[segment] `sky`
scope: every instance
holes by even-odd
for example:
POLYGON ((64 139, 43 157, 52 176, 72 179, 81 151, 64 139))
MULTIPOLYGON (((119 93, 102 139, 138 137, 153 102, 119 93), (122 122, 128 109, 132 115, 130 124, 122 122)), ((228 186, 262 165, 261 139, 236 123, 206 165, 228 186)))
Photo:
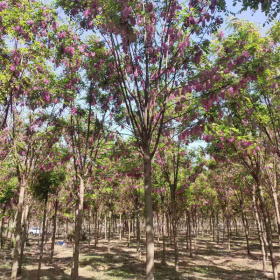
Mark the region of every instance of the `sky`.
MULTIPOLYGON (((266 16, 260 9, 255 12, 252 12, 254 11, 248 9, 248 10, 236 15, 236 17, 240 19, 244 19, 255 23, 256 24, 261 28, 263 36, 265 32, 270 26, 271 25, 267 24, 263 27, 263 23, 264 24, 266 20, 266 16)), ((232 4, 233 1, 226 0, 229 10, 230 10, 234 12, 238 12, 241 8, 240 2, 236 7, 233 7, 232 4)))

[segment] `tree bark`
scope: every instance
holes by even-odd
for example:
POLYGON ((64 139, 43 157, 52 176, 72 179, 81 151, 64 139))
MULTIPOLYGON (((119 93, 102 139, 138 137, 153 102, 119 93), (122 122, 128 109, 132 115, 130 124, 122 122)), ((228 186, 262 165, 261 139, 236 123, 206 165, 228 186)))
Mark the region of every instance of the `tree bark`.
POLYGON ((162 254, 162 258, 161 263, 164 265, 166 265, 166 242, 165 238, 166 240, 165 235, 165 219, 166 221, 165 215, 164 208, 163 210, 162 225, 162 233, 163 243, 162 254))
POLYGON ((43 255, 44 244, 45 232, 46 217, 47 209, 47 204, 48 198, 46 198, 44 203, 44 207, 43 222, 41 238, 40 251, 38 267, 37 276, 37 280, 40 280, 41 274, 41 267, 43 255))
POLYGON ((253 206, 257 228, 259 239, 261 246, 262 255, 263 263, 263 270, 265 271, 267 270, 266 259, 266 254, 264 238, 265 238, 264 235, 262 228, 260 219, 259 214, 257 207, 256 196, 255 186, 253 186, 253 206))
POLYGON ((194 256, 192 254, 192 229, 191 224, 190 211, 186 212, 188 213, 188 229, 189 245, 190 257, 194 256))
POLYGON ((104 228, 104 236, 105 234, 104 238, 106 241, 107 237, 107 216, 105 212, 105 215, 104 228))
POLYGON ((174 248, 175 258, 175 280, 178 280, 179 278, 179 256, 178 245, 177 226, 177 213, 175 195, 175 187, 171 192, 171 203, 172 217, 173 235, 174 248))
POLYGON ((273 199, 275 212, 276 214, 276 218, 275 216, 277 223, 277 230, 279 243, 280 245, 280 220, 279 205, 278 201, 277 186, 277 166, 274 158, 274 168, 273 172, 272 184, 270 184, 270 185, 272 192, 273 199))
POLYGON ((245 217, 243 206, 243 203, 241 206, 241 214, 242 222, 244 227, 246 240, 247 250, 248 257, 250 255, 251 255, 249 243, 249 229, 247 217, 245 217))
POLYGON ((152 193, 151 174, 152 176, 151 169, 151 157, 149 149, 147 147, 144 151, 144 174, 145 196, 145 207, 146 229, 146 280, 154 280, 154 232, 153 220, 152 197, 152 193))
POLYGON ((231 238, 230 223, 230 218, 228 214, 227 213, 226 218, 227 234, 227 239, 228 251, 231 251, 231 238))
POLYGON ((131 224, 131 219, 129 215, 128 222, 128 248, 130 246, 131 234, 131 226, 132 222, 131 224))
POLYGON ((139 206, 138 205, 137 212, 136 224, 137 240, 137 251, 140 261, 141 259, 141 235, 140 220, 139 206))
POLYGON ((2 214, 3 216, 1 220, 1 224, 0 235, 0 244, 2 250, 3 248, 3 242, 4 244, 3 239, 4 225, 4 216, 6 208, 4 208, 2 214))
POLYGON ((90 247, 91 239, 91 211, 89 207, 88 209, 88 244, 90 247))
POLYGON ((271 228, 269 218, 267 209, 265 204, 262 187, 261 186, 259 183, 257 186, 259 191, 260 203, 260 204, 264 219, 264 223, 267 235, 268 247, 270 252, 271 260, 272 267, 273 271, 274 280, 278 280, 278 275, 276 259, 273 248, 273 244, 271 228))
POLYGON ((122 238, 122 214, 120 214, 119 217, 119 239, 121 242, 122 238))
POLYGON ((18 270, 20 253, 20 246, 22 230, 21 223, 22 219, 23 209, 25 190, 26 184, 24 175, 21 179, 20 182, 20 190, 19 199, 17 207, 16 227, 15 234, 15 241, 14 256, 13 263, 12 267, 11 280, 16 280, 18 270))
POLYGON ((55 203, 54 207, 55 205, 55 210, 53 220, 53 228, 52 239, 51 250, 50 259, 51 263, 53 261, 54 251, 55 242, 56 230, 56 224, 57 216, 58 204, 58 200, 56 199, 55 203))
POLYGON ((217 242, 219 245, 219 209, 217 209, 216 217, 216 221, 217 235, 216 233, 217 237, 217 242))
POLYGON ((110 245, 111 231, 111 222, 112 218, 111 220, 112 214, 110 210, 108 218, 109 227, 108 234, 108 253, 110 253, 110 245))
POLYGON ((98 230, 98 221, 99 217, 98 213, 98 209, 96 209, 95 218, 95 230, 94 228, 95 232, 95 241, 94 246, 96 249, 97 245, 99 236, 97 235, 99 235, 98 230))
POLYGON ((21 244, 21 249, 19 261, 18 274, 19 275, 21 275, 22 270, 22 264, 24 251, 24 247, 27 239, 27 223, 29 211, 29 209, 28 205, 26 205, 24 214, 23 219, 23 230, 21 244))
POLYGON ((73 266, 71 272, 71 280, 78 280, 78 276, 79 260, 79 252, 80 238, 82 222, 83 215, 83 211, 84 191, 84 179, 80 176, 79 175, 80 183, 80 189, 78 207, 78 212, 76 218, 77 219, 75 227, 75 240, 73 258, 73 266))

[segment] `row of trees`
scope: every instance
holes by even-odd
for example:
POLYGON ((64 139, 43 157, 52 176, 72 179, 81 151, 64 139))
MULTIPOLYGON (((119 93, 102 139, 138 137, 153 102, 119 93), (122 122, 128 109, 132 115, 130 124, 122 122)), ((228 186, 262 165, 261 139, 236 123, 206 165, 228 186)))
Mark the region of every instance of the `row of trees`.
MULTIPOLYGON (((250 23, 234 20, 228 24, 230 31, 228 37, 218 30, 226 7, 222 1, 191 1, 183 7, 178 1, 72 1, 57 1, 56 5, 71 18, 66 24, 57 18, 57 12, 53 7, 34 1, 23 0, 19 3, 12 1, 0 1, 1 35, 0 153, 1 176, 1 245, 4 245, 4 229, 10 224, 15 211, 14 232, 15 239, 13 259, 12 280, 21 272, 27 226, 33 194, 44 203, 43 232, 46 224, 48 203, 54 205, 53 225, 52 258, 54 249, 57 215, 62 215, 68 223, 73 218, 70 209, 75 205, 74 248, 71 278, 78 279, 79 247, 86 208, 89 214, 102 208, 124 214, 127 219, 135 214, 138 234, 137 240, 140 245, 139 226, 144 203, 146 242, 146 279, 154 279, 154 210, 171 223, 175 255, 175 279, 179 278, 178 224, 187 216, 188 238, 191 238, 191 229, 198 226, 198 219, 212 221, 214 237, 214 214, 218 217, 222 208, 227 223, 229 244, 231 219, 236 216, 241 217, 245 230, 249 253, 249 231, 247 214, 256 217, 265 266, 265 248, 269 249, 275 279, 278 279, 277 266, 273 250, 272 218, 277 217, 277 234, 280 234, 280 217, 278 203, 278 129, 279 39, 280 25, 276 22, 266 36, 262 37, 259 30, 250 23), (207 151, 191 154, 187 148, 189 142, 202 138, 208 142, 207 151), (232 178, 227 175, 227 170, 233 170, 232 178), (127 197, 132 197, 132 203, 127 203, 127 197)), ((39 280, 45 237, 43 233, 41 241, 38 275, 39 280)), ((6 229, 6 236, 13 237, 6 229)))

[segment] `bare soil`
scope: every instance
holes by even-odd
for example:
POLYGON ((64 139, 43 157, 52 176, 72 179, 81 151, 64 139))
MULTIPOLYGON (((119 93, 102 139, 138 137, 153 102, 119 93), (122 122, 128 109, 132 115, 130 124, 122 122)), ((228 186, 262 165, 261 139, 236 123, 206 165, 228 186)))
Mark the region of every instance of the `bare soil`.
MULTIPOLYGON (((272 271, 268 261, 268 271, 262 271, 262 265, 260 247, 256 236, 252 237, 251 244, 252 255, 248 257, 246 252, 245 239, 242 237, 232 237, 231 251, 227 251, 227 244, 222 242, 218 244, 212 241, 210 236, 200 237, 197 241, 197 249, 192 258, 190 256, 182 236, 180 243, 180 279, 214 279, 235 280, 240 279, 244 280, 251 279, 272 279, 272 271)), ((92 245, 83 242, 81 246, 79 275, 80 273, 80 280, 96 279, 101 280, 107 280, 132 279, 139 280, 145 279, 145 257, 142 253, 141 261, 136 251, 136 244, 134 238, 129 248, 127 245, 127 240, 123 238, 123 241, 116 240, 112 240, 110 245, 111 249, 109 254, 107 247, 108 245, 106 240, 100 240, 96 248, 92 245)), ((73 244, 70 244, 66 247, 55 245, 55 254, 53 263, 50 263, 50 243, 45 244, 45 250, 42 268, 41 280, 65 280, 70 278, 73 244)), ((155 270, 155 280, 165 280, 174 279, 174 273, 173 262, 174 256, 171 244, 167 244, 166 266, 161 264, 162 250, 162 242, 160 241, 156 246, 155 259, 156 257, 155 270)), ((33 238, 25 250, 22 276, 18 278, 23 280, 36 279, 39 250, 38 242, 33 238)), ((0 280, 10 279, 10 274, 12 261, 11 254, 11 250, 0 250, 0 280)), ((275 248, 279 259, 279 249, 275 248)), ((144 249, 144 244, 142 244, 142 252, 144 249)))

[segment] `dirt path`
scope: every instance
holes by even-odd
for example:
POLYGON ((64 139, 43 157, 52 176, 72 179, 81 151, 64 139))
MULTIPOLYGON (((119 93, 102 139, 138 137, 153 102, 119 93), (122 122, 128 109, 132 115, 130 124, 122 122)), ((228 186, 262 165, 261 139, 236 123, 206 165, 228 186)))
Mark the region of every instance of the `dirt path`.
MULTIPOLYGON (((243 239, 233 239, 231 252, 226 252, 226 244, 217 244, 212 242, 209 238, 199 238, 196 253, 191 259, 186 249, 186 245, 181 241, 180 265, 181 279, 222 279, 227 280, 268 279, 272 279, 272 272, 261 272, 262 267, 260 251, 258 244, 254 243, 251 245, 252 253, 252 257, 248 258, 246 252, 245 243, 243 239)), ((104 240, 100 240, 96 249, 93 245, 83 244, 81 248, 80 263, 80 280, 94 279, 103 280, 133 279, 137 280, 144 279, 145 271, 144 257, 140 260, 136 253, 135 242, 128 248, 125 240, 121 242, 117 240, 111 242, 111 253, 107 253, 107 242, 104 240)), ((55 255, 53 265, 49 261, 49 243, 45 248, 45 255, 42 268, 42 280, 63 280, 70 279, 71 261, 72 253, 73 249, 72 244, 66 247, 55 245, 55 255)), ((26 249, 25 253, 22 280, 30 280, 36 279, 37 267, 37 261, 39 249, 37 244, 34 240, 26 249)), ((170 245, 167 249, 167 265, 165 266, 160 264, 161 258, 161 243, 156 245, 156 253, 155 276, 155 280, 166 280, 173 279, 173 252, 170 245)), ((10 251, 4 250, 0 254, 0 279, 5 280, 10 278, 10 274, 11 260, 10 251)), ((272 267, 268 266, 270 271, 272 267)))

